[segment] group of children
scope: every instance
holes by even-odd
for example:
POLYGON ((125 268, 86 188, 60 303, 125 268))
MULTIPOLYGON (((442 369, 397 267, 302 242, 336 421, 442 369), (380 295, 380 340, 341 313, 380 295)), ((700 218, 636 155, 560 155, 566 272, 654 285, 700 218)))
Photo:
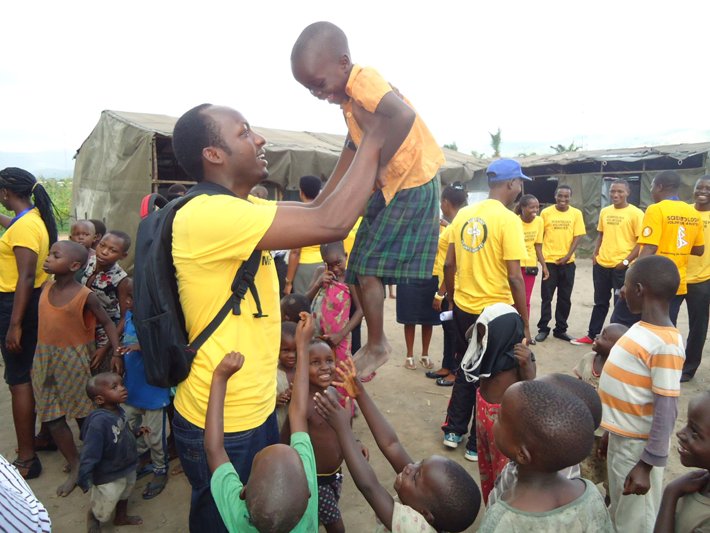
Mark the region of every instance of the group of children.
POLYGON ((143 493, 144 499, 150 499, 162 491, 167 481, 167 437, 169 429, 165 407, 170 403, 169 390, 151 386, 146 381, 142 358, 132 319, 132 281, 117 262, 127 255, 132 240, 126 233, 113 230, 98 234, 99 221, 79 220, 72 225, 70 239, 56 242, 51 247, 42 269, 53 277, 44 285, 40 299, 38 342, 32 370, 32 381, 37 413, 42 428, 36 440, 49 448, 56 446, 65 458, 67 478, 57 489, 58 496, 68 496, 78 484, 85 492, 90 490, 89 531, 95 531, 115 513, 114 524, 141 524, 139 517, 128 516, 126 512, 127 499, 135 482, 139 455, 149 450, 153 477, 143 493), (67 422, 68 417, 76 420, 83 443, 80 454, 75 446, 72 432, 67 422))

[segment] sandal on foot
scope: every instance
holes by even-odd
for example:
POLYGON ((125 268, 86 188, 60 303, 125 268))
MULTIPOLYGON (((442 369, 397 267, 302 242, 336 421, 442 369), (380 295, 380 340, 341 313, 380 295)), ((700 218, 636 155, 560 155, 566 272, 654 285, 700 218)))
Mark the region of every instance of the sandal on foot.
POLYGON ((404 366, 407 369, 412 370, 416 370, 416 365, 413 357, 407 357, 404 366))
POLYGON ((168 478, 167 473, 162 475, 155 475, 153 479, 147 484, 142 494, 142 497, 145 501, 153 498, 160 494, 164 489, 167 483, 168 478))
POLYGON ((425 369, 429 370, 433 369, 434 365, 429 356, 424 356, 424 355, 419 358, 419 364, 425 369))
POLYGON ((19 473, 24 479, 28 480, 38 478, 42 470, 42 466, 38 456, 35 455, 34 457, 28 460, 22 461, 18 459, 15 459, 12 464, 17 468, 19 473))
POLYGON ((454 385, 454 380, 449 380, 445 377, 440 377, 435 382, 437 386, 446 387, 450 387, 454 385))

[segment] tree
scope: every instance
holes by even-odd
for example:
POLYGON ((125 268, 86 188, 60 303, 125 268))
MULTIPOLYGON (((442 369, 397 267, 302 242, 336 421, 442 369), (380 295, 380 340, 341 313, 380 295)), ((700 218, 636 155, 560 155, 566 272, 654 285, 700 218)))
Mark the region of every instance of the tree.
POLYGON ((493 158, 501 158, 500 150, 502 141, 501 134, 501 130, 502 129, 498 128, 496 134, 489 132, 491 139, 491 146, 493 150, 493 158))
POLYGON ((454 151, 458 151, 458 147, 456 141, 451 142, 453 143, 448 143, 443 145, 444 148, 449 149, 454 151))
POLYGON ((582 147, 582 145, 576 145, 573 140, 568 146, 562 145, 564 144, 559 144, 555 146, 550 146, 550 148, 554 150, 556 154, 557 153, 574 152, 579 151, 582 147))
POLYGON ((487 157, 484 152, 479 152, 475 150, 471 150, 471 155, 477 158, 482 159, 486 159, 487 157))

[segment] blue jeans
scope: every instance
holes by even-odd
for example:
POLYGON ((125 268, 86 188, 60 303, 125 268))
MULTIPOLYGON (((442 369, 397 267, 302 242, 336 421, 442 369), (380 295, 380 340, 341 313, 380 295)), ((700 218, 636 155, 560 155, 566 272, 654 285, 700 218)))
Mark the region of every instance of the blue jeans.
MULTIPOLYGON (((189 522, 190 531, 217 533, 227 531, 218 511, 210 490, 210 482, 211 476, 204 447, 204 430, 188 421, 176 410, 173 422, 173 434, 183 470, 192 488, 189 522)), ((262 425, 250 430, 224 434, 224 448, 245 486, 249 477, 254 456, 265 447, 279 442, 279 437, 276 416, 273 412, 262 425)))

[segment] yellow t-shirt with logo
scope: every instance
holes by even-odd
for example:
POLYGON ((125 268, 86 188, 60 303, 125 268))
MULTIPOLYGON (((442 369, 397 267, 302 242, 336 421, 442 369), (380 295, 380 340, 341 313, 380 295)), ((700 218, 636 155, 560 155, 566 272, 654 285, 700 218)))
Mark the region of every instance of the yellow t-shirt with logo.
MULTIPOLYGON (((546 262, 553 263, 559 259, 567 255, 570 249, 573 239, 578 236, 582 236, 586 234, 582 213, 579 209, 569 206, 566 211, 559 211, 555 205, 546 208, 541 212, 540 216, 543 220, 544 225, 543 248, 543 255, 546 262)), ((574 253, 569 260, 570 263, 575 261, 574 253)))
POLYGON ((710 211, 697 211, 701 219, 703 227, 703 235, 706 247, 702 256, 689 256, 687 267, 687 283, 699 283, 710 279, 710 211))
POLYGON ((456 260, 456 269, 454 303, 466 313, 479 314, 487 307, 495 303, 514 303, 509 285, 506 261, 521 260, 527 259, 521 219, 497 200, 488 199, 475 205, 462 208, 458 213, 450 226, 449 243, 454 245, 456 260))
POLYGON ((666 199, 658 203, 648 206, 643 219, 643 228, 638 243, 658 246, 656 254, 665 256, 674 261, 679 270, 680 278, 680 284, 677 294, 682 295, 687 294, 686 277, 688 260, 692 247, 705 244, 700 215, 694 207, 682 201, 666 199))
POLYGON ((537 257, 535 249, 535 244, 539 244, 543 243, 544 225, 542 218, 537 215, 530 223, 526 222, 521 219, 525 245, 526 246, 527 258, 521 262, 521 267, 535 267, 537 264, 537 257))
POLYGON ((643 211, 630 203, 627 207, 617 208, 612 205, 603 208, 600 212, 597 231, 603 232, 602 242, 597 257, 597 263, 601 266, 607 268, 613 268, 624 260, 635 246, 642 230, 643 211))
MULTIPOLYGON (((276 381, 280 336, 279 285, 271 254, 265 251, 255 278, 255 282, 265 318, 254 318, 257 309, 250 290, 242 302, 240 315, 230 314, 198 351, 187 379, 178 385, 174 405, 183 417, 195 425, 204 428, 213 370, 226 354, 233 351, 241 352, 245 357, 244 367, 228 381, 224 410, 224 432, 244 431, 260 426, 274 410, 276 394, 276 381)), ((231 285, 237 270, 249 257, 272 223, 277 209, 274 203, 253 202, 226 195, 202 195, 193 199, 177 212, 173 226, 173 255, 181 304, 185 317, 189 339, 193 340, 211 321, 231 294, 231 285)))
POLYGON ((440 231, 438 242, 437 255, 436 254, 433 270, 433 276, 437 276, 439 287, 444 279, 443 267, 448 249, 450 232, 452 227, 450 223, 440 231))
POLYGON ((48 255, 49 249, 49 238, 46 226, 39 213, 38 209, 34 208, 11 225, 0 237, 0 292, 10 293, 15 292, 19 276, 14 248, 18 247, 27 248, 37 254, 37 262, 35 272, 34 288, 38 288, 47 280, 48 276, 43 269, 43 265, 48 255))

